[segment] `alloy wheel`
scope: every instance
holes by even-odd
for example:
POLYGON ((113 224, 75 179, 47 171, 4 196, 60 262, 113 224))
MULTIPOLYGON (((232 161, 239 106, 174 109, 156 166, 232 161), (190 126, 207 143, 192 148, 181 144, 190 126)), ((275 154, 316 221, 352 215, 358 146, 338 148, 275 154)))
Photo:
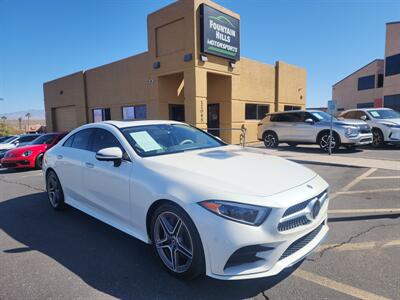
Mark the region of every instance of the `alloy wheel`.
POLYGON ((56 208, 57 207, 60 205, 61 190, 60 185, 57 178, 56 178, 54 174, 50 174, 48 177, 47 182, 47 189, 48 197, 52 206, 56 208))
POLYGON ((277 141, 274 135, 270 134, 267 134, 264 139, 264 143, 267 148, 271 148, 275 147, 275 146, 277 143, 277 141))
POLYGON ((320 147, 324 150, 328 150, 329 148, 329 141, 331 144, 331 149, 334 149, 336 145, 336 141, 334 136, 333 135, 331 139, 330 136, 331 135, 326 134, 322 136, 320 140, 320 147))
POLYGON ((378 130, 374 130, 373 133, 373 140, 372 144, 375 148, 376 147, 380 146, 383 142, 382 136, 378 130))
POLYGON ((163 212, 157 217, 154 228, 154 241, 156 249, 165 266, 172 271, 178 273, 182 273, 186 271, 190 268, 193 258, 193 244, 191 235, 184 221, 177 215, 171 212, 163 212))

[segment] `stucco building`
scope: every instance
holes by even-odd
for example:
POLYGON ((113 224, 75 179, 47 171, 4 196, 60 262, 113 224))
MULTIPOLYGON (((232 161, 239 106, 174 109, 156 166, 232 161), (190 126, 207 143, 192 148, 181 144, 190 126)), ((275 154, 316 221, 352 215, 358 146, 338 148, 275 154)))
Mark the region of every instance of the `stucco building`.
POLYGON ((337 106, 339 110, 354 108, 387 107, 400 111, 400 22, 386 23, 385 59, 376 59, 333 85, 332 92, 332 98, 337 101, 337 106))
MULTIPOLYGON (((306 98, 306 71, 302 68, 279 61, 271 65, 240 57, 240 16, 233 12, 213 2, 206 0, 180 0, 149 15, 147 19, 148 51, 143 53, 92 69, 78 72, 44 83, 44 98, 48 130, 70 130, 84 123, 110 119, 119 120, 146 119, 172 119, 186 122, 201 128, 239 128, 244 124, 248 130, 247 141, 256 141, 257 122, 264 117, 267 112, 305 108, 306 98)), ((240 132, 227 130, 215 131, 211 131, 230 143, 238 143, 240 132)))

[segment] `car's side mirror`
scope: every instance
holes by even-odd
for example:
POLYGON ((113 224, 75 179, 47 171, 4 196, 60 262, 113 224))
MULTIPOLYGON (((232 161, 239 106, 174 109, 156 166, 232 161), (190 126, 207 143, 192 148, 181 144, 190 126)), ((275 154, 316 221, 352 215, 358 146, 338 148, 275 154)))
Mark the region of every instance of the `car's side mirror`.
POLYGON ((368 119, 366 115, 364 115, 360 117, 361 120, 366 121, 368 119))
POLYGON ((314 120, 310 118, 309 118, 305 120, 305 124, 306 123, 311 125, 314 124, 314 120))
POLYGON ((123 153, 121 149, 118 147, 112 147, 108 148, 100 149, 96 154, 96 159, 100 161, 112 161, 114 162, 114 166, 117 167, 120 165, 123 157, 123 153))

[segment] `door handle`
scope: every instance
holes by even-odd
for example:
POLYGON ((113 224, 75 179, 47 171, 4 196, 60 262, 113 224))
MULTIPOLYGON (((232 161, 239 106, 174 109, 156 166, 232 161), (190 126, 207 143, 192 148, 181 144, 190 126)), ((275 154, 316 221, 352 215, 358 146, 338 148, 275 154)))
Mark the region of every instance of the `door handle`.
POLYGON ((56 159, 60 159, 59 160, 63 158, 63 157, 64 156, 60 155, 55 156, 58 158, 56 159))
POLYGON ((85 164, 87 168, 94 168, 94 164, 87 162, 85 164))

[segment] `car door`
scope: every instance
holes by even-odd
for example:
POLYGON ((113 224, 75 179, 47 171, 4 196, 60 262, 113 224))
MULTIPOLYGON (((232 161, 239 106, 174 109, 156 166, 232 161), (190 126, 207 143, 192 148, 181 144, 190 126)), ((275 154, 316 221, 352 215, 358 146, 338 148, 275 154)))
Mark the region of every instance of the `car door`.
POLYGON ((316 133, 316 128, 315 123, 311 123, 305 122, 308 118, 315 122, 314 117, 310 113, 306 112, 299 112, 297 113, 292 113, 293 126, 292 127, 291 133, 288 138, 288 141, 309 142, 314 142, 316 138, 315 139, 316 133))
POLYGON ((112 222, 117 222, 123 225, 131 225, 130 210, 130 180, 132 167, 132 163, 118 140, 113 133, 105 129, 98 128, 94 129, 93 137, 90 148, 90 155, 86 157, 84 162, 83 181, 86 190, 85 197, 92 207, 104 214, 106 218, 111 218, 112 222), (102 149, 111 147, 120 147, 124 154, 124 158, 121 164, 116 167, 112 161, 100 161, 96 159, 96 152, 102 149))
POLYGON ((292 128, 293 124, 291 121, 290 113, 278 113, 280 114, 276 114, 274 118, 274 122, 272 124, 271 129, 278 135, 278 139, 281 141, 286 141, 291 133, 291 126, 292 128))
POLYGON ((79 131, 67 139, 61 147, 58 147, 56 152, 54 152, 55 158, 55 169, 63 188, 65 199, 67 203, 72 202, 76 204, 82 204, 87 203, 83 182, 84 161, 88 160, 92 153, 88 150, 90 139, 92 135, 93 129, 84 129, 79 131))

